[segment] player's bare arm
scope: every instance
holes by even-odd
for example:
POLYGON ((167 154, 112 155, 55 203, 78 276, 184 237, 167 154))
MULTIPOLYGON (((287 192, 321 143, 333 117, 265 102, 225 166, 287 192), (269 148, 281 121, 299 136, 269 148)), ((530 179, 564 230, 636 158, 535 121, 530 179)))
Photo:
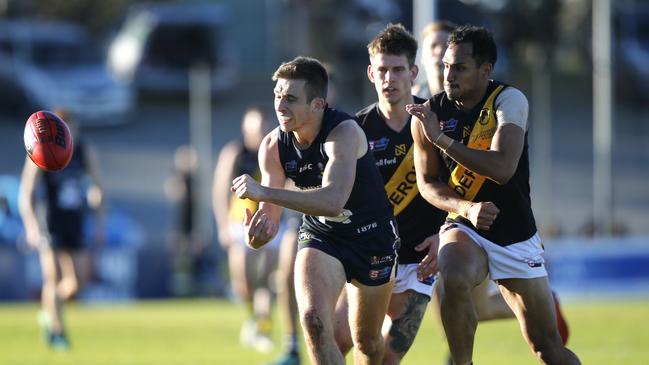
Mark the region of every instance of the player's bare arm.
POLYGON ((492 202, 471 202, 460 198, 445 182, 440 180, 439 170, 440 166, 439 154, 438 150, 429 139, 424 129, 424 124, 415 116, 414 123, 411 123, 411 129, 414 145, 414 156, 417 184, 421 195, 430 203, 443 210, 459 214, 470 220, 476 228, 486 230, 490 227, 500 210, 492 202))
POLYGON ((506 184, 514 174, 523 150, 525 131, 518 125, 511 123, 499 125, 492 140, 490 150, 478 150, 469 148, 461 143, 454 142, 451 138, 443 134, 440 129, 437 117, 430 109, 429 101, 423 104, 408 104, 405 109, 419 121, 415 124, 421 124, 426 139, 438 146, 450 157, 461 165, 502 185, 506 184))
POLYGON ((231 243, 228 226, 228 212, 230 208, 230 201, 229 197, 230 191, 230 185, 234 177, 233 174, 238 156, 239 149, 236 142, 230 142, 224 146, 219 155, 214 173, 212 191, 212 206, 219 234, 219 242, 223 248, 228 248, 231 243))
MULTIPOLYGON (((321 187, 304 191, 293 191, 283 188, 283 184, 276 187, 264 186, 256 182, 247 175, 243 175, 234 179, 232 189, 240 197, 246 197, 256 201, 272 203, 310 215, 321 216, 337 216, 341 212, 351 193, 354 181, 356 169, 356 160, 366 152, 367 148, 364 133, 354 121, 350 120, 342 123, 330 133, 324 145, 325 151, 329 157, 329 161, 325 167, 321 187)), ((277 156, 276 168, 282 169, 275 144, 273 155, 277 156)))
POLYGON ((281 214, 281 207, 264 200, 261 192, 265 189, 281 188, 285 186, 286 178, 279 157, 277 142, 277 129, 267 135, 262 141, 258 154, 261 177, 261 183, 246 174, 242 175, 234 179, 231 190, 236 193, 239 198, 247 198, 260 202, 258 210, 254 214, 246 208, 244 223, 244 233, 247 239, 247 244, 252 248, 260 248, 274 238, 278 231, 281 214))
POLYGON ((35 189, 41 173, 37 166, 28 158, 26 158, 21 177, 19 196, 19 212, 25 228, 25 239, 28 246, 35 249, 39 247, 43 236, 42 235, 40 225, 37 218, 33 203, 35 189))

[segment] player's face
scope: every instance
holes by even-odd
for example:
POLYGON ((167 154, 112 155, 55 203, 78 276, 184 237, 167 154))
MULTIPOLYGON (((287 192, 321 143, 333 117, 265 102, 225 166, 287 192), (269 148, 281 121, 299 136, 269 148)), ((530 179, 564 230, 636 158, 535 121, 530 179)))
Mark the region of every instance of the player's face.
POLYGON ((430 90, 433 94, 443 90, 443 78, 444 66, 442 59, 447 47, 447 41, 449 36, 449 32, 443 30, 439 30, 431 33, 424 38, 422 50, 422 62, 429 80, 436 80, 436 90, 430 90))
POLYGON ((263 138, 271 129, 271 123, 265 120, 263 114, 256 110, 252 110, 245 114, 242 126, 242 131, 245 145, 252 150, 256 150, 259 146, 263 138))
POLYGON ((372 56, 368 68, 368 77, 375 87, 379 100, 386 101, 391 104, 396 104, 404 100, 411 95, 411 88, 414 80, 417 74, 417 67, 410 68, 406 55, 395 55, 379 53, 372 56))
POLYGON ((281 130, 285 132, 292 132, 298 129, 312 118, 312 103, 306 102, 305 80, 278 79, 274 91, 274 104, 275 110, 279 124, 281 130))
POLYGON ((486 63, 478 65, 472 55, 472 51, 473 47, 471 43, 451 44, 446 51, 443 58, 444 68, 444 89, 449 99, 459 101, 476 98, 483 90, 485 83, 489 78, 491 70, 491 65, 486 63))

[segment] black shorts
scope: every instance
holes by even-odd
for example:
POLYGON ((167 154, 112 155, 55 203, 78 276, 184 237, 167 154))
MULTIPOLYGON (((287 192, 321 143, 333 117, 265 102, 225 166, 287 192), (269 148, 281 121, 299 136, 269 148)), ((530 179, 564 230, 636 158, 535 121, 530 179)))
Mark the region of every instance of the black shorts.
POLYGON ((376 226, 365 233, 338 235, 334 232, 317 232, 304 225, 300 228, 298 242, 298 250, 307 247, 315 248, 339 260, 345 269, 347 283, 354 279, 366 286, 378 286, 389 282, 392 276, 392 271, 397 262, 396 250, 400 244, 395 222, 391 221, 377 222, 376 226))
POLYGON ((48 220, 48 227, 50 238, 50 244, 51 248, 56 250, 77 251, 84 248, 83 229, 83 215, 75 212, 66 213, 68 212, 50 216, 48 220))

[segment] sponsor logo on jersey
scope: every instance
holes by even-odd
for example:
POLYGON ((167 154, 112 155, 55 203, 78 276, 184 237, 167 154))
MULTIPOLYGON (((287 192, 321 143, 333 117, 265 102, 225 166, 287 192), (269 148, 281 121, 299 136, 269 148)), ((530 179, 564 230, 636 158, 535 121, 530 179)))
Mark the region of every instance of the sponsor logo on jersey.
POLYGON ((389 277, 389 276, 391 272, 391 266, 389 266, 382 269, 376 270, 370 270, 369 273, 369 278, 373 280, 377 280, 382 279, 389 277))
POLYGON ((406 144, 400 144, 395 146, 395 155, 398 156, 406 155, 408 151, 406 144))
POLYGON ((370 262, 371 265, 378 265, 388 263, 390 263, 394 261, 393 255, 387 255, 385 256, 372 256, 370 262))
POLYGON ((376 159, 376 166, 380 167, 382 166, 386 166, 393 165, 397 163, 397 158, 395 157, 393 158, 384 158, 376 159))
POLYGON ((488 109, 482 109, 479 115, 478 121, 481 125, 485 125, 489 122, 490 110, 488 109))
POLYGON ((378 140, 369 141, 369 145, 371 150, 374 151, 382 151, 386 149, 390 142, 389 138, 385 137, 382 138, 378 140))
POLYGON ((297 164, 296 160, 291 160, 293 161, 286 162, 284 168, 286 172, 293 172, 297 171, 297 164))
POLYGON ((458 124, 458 120, 453 118, 452 118, 447 121, 440 121, 440 128, 442 132, 448 132, 455 131, 456 128, 458 124))
POLYGON ((322 242, 323 241, 315 237, 314 236, 311 232, 304 231, 300 231, 298 235, 298 241, 302 242, 307 241, 315 240, 316 241, 322 242))
POLYGON ((313 164, 309 163, 304 165, 299 168, 299 173, 301 173, 308 170, 312 170, 313 168, 313 164))

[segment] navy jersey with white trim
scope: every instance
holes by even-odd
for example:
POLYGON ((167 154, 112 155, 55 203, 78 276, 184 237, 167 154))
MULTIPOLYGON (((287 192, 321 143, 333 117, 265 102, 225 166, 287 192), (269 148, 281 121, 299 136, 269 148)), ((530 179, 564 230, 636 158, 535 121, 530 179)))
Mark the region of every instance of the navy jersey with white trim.
POLYGON ((47 202, 47 218, 48 226, 51 229, 61 225, 72 224, 71 219, 81 220, 86 205, 85 194, 88 166, 86 165, 85 146, 82 141, 78 140, 75 144, 71 160, 65 169, 55 172, 44 172, 43 177, 47 202))
MULTIPOLYGON (((372 154, 368 148, 367 153, 357 160, 355 180, 351 193, 340 215, 333 217, 328 217, 305 215, 303 222, 308 228, 316 232, 331 232, 357 234, 366 226, 384 218, 392 216, 392 210, 383 188, 381 176, 376 166, 372 154)), ((355 119, 348 114, 326 107, 320 130, 316 138, 308 148, 300 149, 296 146, 293 133, 279 131, 278 140, 278 146, 280 161, 287 177, 293 181, 296 187, 303 189, 321 188, 324 169, 329 159, 324 149, 324 145, 330 132, 343 121, 355 119)))

